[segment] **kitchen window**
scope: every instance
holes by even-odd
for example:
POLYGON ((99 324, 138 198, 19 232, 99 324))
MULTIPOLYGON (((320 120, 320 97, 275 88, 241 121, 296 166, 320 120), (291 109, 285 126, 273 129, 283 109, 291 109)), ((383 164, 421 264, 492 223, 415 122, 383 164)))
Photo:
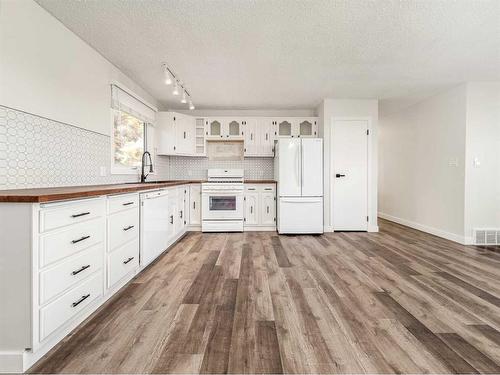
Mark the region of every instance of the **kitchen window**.
MULTIPOLYGON (((111 85, 112 95, 111 109, 112 113, 111 146, 111 172, 114 174, 138 174, 141 166, 141 159, 145 150, 150 150, 149 145, 153 145, 152 139, 155 114, 156 110, 146 104, 140 100, 129 91, 115 85, 111 85)), ((155 156, 151 146, 151 155, 155 156)))

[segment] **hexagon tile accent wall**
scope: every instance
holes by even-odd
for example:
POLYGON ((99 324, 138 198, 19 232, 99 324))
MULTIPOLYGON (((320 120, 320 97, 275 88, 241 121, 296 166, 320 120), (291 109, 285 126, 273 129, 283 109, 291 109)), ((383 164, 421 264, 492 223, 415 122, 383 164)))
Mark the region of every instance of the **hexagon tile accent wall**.
POLYGON ((137 181, 137 175, 113 175, 109 174, 111 160, 110 137, 66 124, 33 115, 5 107, 0 106, 0 189, 7 189, 104 184, 137 181), (105 166, 108 172, 106 176, 100 176, 100 166, 105 166))

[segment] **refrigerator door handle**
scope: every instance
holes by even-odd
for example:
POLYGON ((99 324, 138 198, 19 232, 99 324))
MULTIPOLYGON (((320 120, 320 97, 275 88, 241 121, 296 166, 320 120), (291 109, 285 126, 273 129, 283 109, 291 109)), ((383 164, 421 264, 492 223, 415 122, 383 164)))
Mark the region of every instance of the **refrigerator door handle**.
POLYGON ((301 195, 303 192, 303 185, 304 167, 304 159, 302 143, 301 144, 300 150, 301 156, 300 154, 301 166, 301 195))
POLYGON ((299 156, 300 150, 300 143, 299 145, 299 149, 297 149, 296 156, 296 176, 297 184, 300 185, 300 180, 301 176, 299 175, 300 173, 300 167, 299 160, 300 154, 299 156))

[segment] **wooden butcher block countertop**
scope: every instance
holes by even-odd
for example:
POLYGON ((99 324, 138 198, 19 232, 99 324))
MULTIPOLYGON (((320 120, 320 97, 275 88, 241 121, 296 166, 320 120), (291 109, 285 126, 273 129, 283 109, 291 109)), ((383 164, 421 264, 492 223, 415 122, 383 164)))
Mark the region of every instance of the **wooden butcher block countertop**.
MULTIPOLYGON (((23 189, 0 190, 0 202, 27 203, 42 203, 62 200, 75 199, 98 196, 158 189, 173 186, 205 182, 201 180, 173 180, 171 181, 165 181, 142 183, 130 183, 102 185, 76 186, 45 188, 23 189)), ((276 183, 272 180, 246 180, 245 183, 276 183)))

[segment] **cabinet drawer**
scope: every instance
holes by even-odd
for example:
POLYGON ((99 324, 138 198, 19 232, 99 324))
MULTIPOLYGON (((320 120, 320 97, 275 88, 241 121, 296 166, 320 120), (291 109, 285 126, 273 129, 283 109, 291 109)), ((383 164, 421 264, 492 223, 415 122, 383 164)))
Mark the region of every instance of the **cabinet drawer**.
POLYGON ((43 304, 60 293, 71 288, 96 271, 102 268, 104 252, 103 244, 98 244, 77 255, 72 257, 61 263, 44 271, 40 272, 40 304, 43 304))
POLYGON ((104 238, 104 218, 98 218, 85 222, 76 224, 59 231, 51 232, 41 236, 39 242, 40 250, 39 267, 42 268, 50 264, 66 257, 70 256, 95 244, 103 242, 104 238))
POLYGON ((108 197, 107 202, 108 214, 112 214, 121 211, 129 209, 139 207, 139 195, 135 193, 133 194, 128 194, 113 196, 108 197))
POLYGON ((129 243, 128 243, 117 249, 108 255, 108 288, 110 288, 128 274, 137 269, 139 262, 139 239, 137 239, 129 243))
POLYGON ((109 246, 108 251, 111 251, 120 245, 130 241, 138 237, 139 229, 139 209, 133 209, 111 215, 108 219, 109 231, 108 230, 109 238, 109 246))
POLYGON ((53 332, 74 317, 86 307, 94 300, 102 295, 103 291, 103 279, 102 272, 98 272, 91 277, 83 282, 40 310, 39 320, 40 318, 40 336, 39 341, 43 340, 53 332))
POLYGON ((260 191, 263 192, 275 192, 276 189, 274 184, 272 185, 264 185, 264 184, 260 186, 260 191))
POLYGON ((105 212, 105 207, 103 198, 96 200, 88 200, 71 202, 60 205, 48 206, 41 209, 40 214, 40 231, 45 232, 57 228, 89 220, 94 218, 103 216, 105 212))

